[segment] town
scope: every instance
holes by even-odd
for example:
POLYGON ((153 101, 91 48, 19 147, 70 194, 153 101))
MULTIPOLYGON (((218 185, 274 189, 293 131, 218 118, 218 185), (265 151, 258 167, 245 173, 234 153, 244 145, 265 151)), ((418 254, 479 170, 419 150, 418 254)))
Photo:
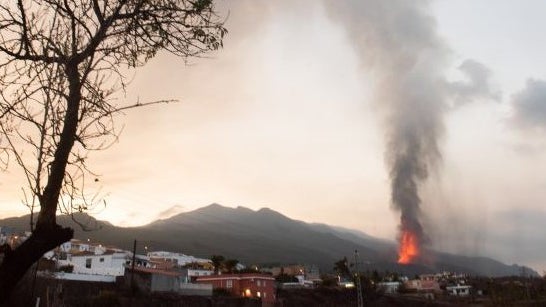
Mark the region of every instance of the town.
MULTIPOLYGON (((229 303, 229 306, 287 306, 316 305, 322 300, 337 306, 358 306, 358 296, 362 296, 367 306, 399 306, 427 304, 431 306, 438 304, 492 306, 500 303, 527 302, 546 302, 546 279, 520 276, 493 279, 449 272, 411 276, 402 276, 396 272, 360 271, 355 267, 358 263, 349 261, 346 257, 333 264, 331 272, 320 272, 317 266, 310 264, 283 264, 273 265, 243 264, 235 259, 227 259, 221 255, 212 255, 208 258, 200 258, 174 251, 153 251, 144 245, 145 254, 141 254, 85 239, 73 239, 46 253, 28 275, 25 282, 31 285, 23 287, 28 293, 21 295, 23 306, 30 301, 37 306, 77 305, 77 302, 86 302, 94 306, 113 305, 120 306, 166 303, 170 306, 199 305, 205 302, 212 302, 213 306, 229 303)), ((12 249, 22 243, 31 233, 0 226, 0 246, 9 245, 12 249)), ((134 251, 138 241, 134 240, 134 251)))
POLYGON ((546 208, 546 85, 544 36, 546 1, 458 1, 310 0, 306 1, 200 0, 19 0, 0 3, 0 306, 283 306, 546 306, 546 208))

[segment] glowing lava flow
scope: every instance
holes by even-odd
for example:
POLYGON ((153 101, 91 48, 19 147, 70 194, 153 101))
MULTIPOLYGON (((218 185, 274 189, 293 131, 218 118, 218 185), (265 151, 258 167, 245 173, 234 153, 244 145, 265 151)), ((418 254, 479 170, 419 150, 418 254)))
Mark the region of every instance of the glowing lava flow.
POLYGON ((400 242, 399 253, 398 264, 408 264, 413 262, 419 255, 419 245, 417 236, 413 233, 409 231, 404 231, 401 238, 400 242))

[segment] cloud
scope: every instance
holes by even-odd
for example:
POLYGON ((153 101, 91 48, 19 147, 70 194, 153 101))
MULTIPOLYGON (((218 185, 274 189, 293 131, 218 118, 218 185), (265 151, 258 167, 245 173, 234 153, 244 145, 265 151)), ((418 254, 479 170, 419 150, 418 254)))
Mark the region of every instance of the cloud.
POLYGON ((546 132, 546 81, 534 79, 528 79, 525 88, 512 96, 512 102, 513 112, 511 120, 512 124, 516 127, 523 130, 541 131, 546 132))
POLYGON ((491 83, 492 73, 485 65, 472 59, 467 59, 458 67, 459 71, 463 74, 467 81, 458 81, 449 83, 448 86, 453 96, 455 106, 459 106, 480 99, 488 99, 499 100, 501 96, 500 92, 495 90, 491 83))
POLYGON ((167 208, 169 209, 164 210, 157 214, 157 219, 166 219, 181 213, 186 209, 183 206, 179 205, 174 205, 174 206, 167 208))

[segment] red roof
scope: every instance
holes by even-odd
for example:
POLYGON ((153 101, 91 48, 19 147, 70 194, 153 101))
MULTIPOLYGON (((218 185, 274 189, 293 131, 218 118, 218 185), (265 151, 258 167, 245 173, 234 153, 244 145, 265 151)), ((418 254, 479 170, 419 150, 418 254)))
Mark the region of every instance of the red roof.
POLYGON ((227 274, 215 275, 201 276, 196 279, 199 281, 224 280, 227 279, 239 280, 244 279, 251 279, 272 280, 276 280, 270 275, 255 273, 244 273, 242 274, 227 274))

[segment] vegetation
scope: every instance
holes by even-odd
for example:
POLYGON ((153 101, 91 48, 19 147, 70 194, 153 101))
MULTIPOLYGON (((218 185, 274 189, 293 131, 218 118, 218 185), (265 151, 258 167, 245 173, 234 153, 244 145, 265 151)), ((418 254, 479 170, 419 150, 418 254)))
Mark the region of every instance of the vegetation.
POLYGON ((213 290, 213 296, 218 297, 227 297, 232 296, 232 294, 229 290, 222 288, 216 288, 214 289, 213 290))
POLYGON ((61 272, 70 273, 72 273, 74 268, 74 266, 72 265, 62 265, 64 266, 60 266, 58 270, 61 272))
POLYGON ((337 261, 334 265, 334 271, 341 277, 342 277, 346 278, 351 276, 348 260, 345 256, 344 258, 337 261))
POLYGON ((211 261, 214 268, 214 274, 218 274, 220 271, 223 265, 224 260, 225 260, 224 256, 220 255, 212 255, 210 258, 211 261))
POLYGON ((87 165, 88 151, 106 149, 119 135, 113 121, 116 115, 125 110, 168 101, 118 103, 113 95, 128 84, 123 75, 129 69, 143 65, 160 51, 164 50, 182 58, 194 57, 221 47, 225 29, 215 13, 212 0, 87 0, 83 1, 65 0, 2 1, 0 9, 0 162, 5 169, 11 163, 19 166, 27 180, 24 200, 31 212, 31 237, 17 248, 6 251, 0 270, 0 303, 5 302, 28 268, 46 252, 73 237, 73 229, 57 226, 56 215, 59 210, 67 214, 84 211, 101 199, 91 198, 83 193, 86 179, 91 173, 87 165))
POLYGON ((516 305, 522 302, 536 302, 546 306, 546 278, 509 277, 503 278, 473 278, 469 281, 475 291, 480 290, 483 296, 488 299, 491 306, 499 306, 516 305))
MULTIPOLYGON (((249 271, 244 269, 242 270, 237 269, 237 265, 239 264, 239 260, 235 259, 225 259, 225 257, 221 255, 211 255, 210 259, 214 268, 214 274, 217 274, 221 272, 224 273, 244 273, 249 271)), ((252 272, 256 272, 256 270, 252 269, 252 272)))
POLYGON ((238 263, 239 265, 239 261, 235 259, 228 259, 223 262, 223 264, 224 268, 227 273, 234 273, 238 271, 237 268, 238 263))
POLYGON ((89 306, 109 306, 113 307, 117 306, 121 306, 121 304, 119 298, 120 295, 117 292, 113 291, 100 291, 99 295, 96 296, 91 299, 89 303, 89 306))
POLYGON ((276 282, 280 283, 297 282, 298 282, 298 280, 295 276, 283 273, 282 273, 275 277, 276 282))
POLYGON ((321 278, 322 281, 321 286, 324 287, 336 287, 338 286, 338 282, 339 280, 337 276, 329 275, 322 275, 321 278))

